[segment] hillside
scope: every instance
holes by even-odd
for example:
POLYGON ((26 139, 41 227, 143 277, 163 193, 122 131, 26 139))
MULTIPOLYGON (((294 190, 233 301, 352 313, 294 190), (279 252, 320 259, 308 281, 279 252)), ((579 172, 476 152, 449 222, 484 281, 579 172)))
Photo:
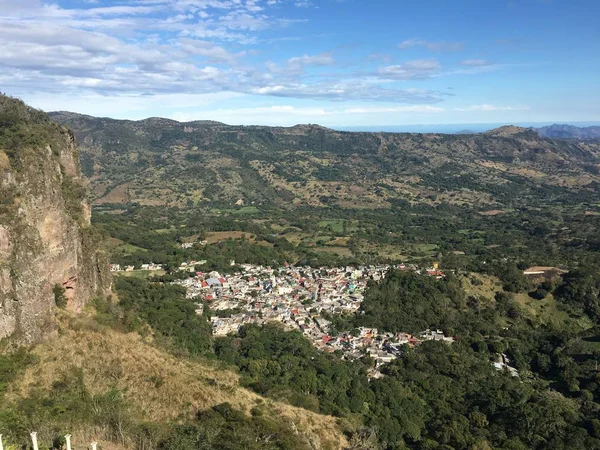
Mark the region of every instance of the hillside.
POLYGON ((216 122, 197 122, 179 123, 172 120, 154 118, 140 121, 124 121, 61 112, 50 114, 53 119, 72 128, 80 144, 83 171, 90 179, 95 204, 126 203, 173 206, 253 204, 283 206, 338 206, 350 208, 386 208, 400 200, 415 204, 448 204, 480 207, 493 205, 508 207, 538 202, 540 199, 566 201, 574 197, 596 199, 596 185, 600 181, 599 168, 600 143, 543 139, 534 130, 515 127, 503 127, 486 133, 453 135, 341 132, 313 125, 299 125, 294 127, 230 126, 216 122))
POLYGON ((98 246, 99 237, 90 223, 91 209, 87 200, 80 171, 79 156, 72 133, 64 127, 53 123, 45 113, 29 108, 20 101, 0 95, 0 338, 11 337, 14 342, 31 343, 50 333, 54 329, 53 312, 57 306, 79 311, 95 294, 104 294, 111 288, 105 252, 98 246))
MULTIPOLYGON (((338 449, 348 445, 335 419, 262 397, 240 386, 239 377, 229 369, 207 361, 192 361, 174 356, 154 346, 150 337, 143 338, 134 333, 124 334, 98 324, 92 315, 88 313, 78 317, 62 313, 60 323, 60 337, 33 348, 33 363, 9 386, 3 406, 4 410, 15 408, 22 410, 4 430, 5 440, 14 437, 15 427, 19 420, 24 420, 37 431, 41 443, 52 442, 58 430, 69 430, 78 449, 85 443, 97 439, 109 445, 121 444, 128 448, 155 448, 157 441, 164 438, 160 428, 172 423, 193 420, 198 411, 209 411, 213 408, 226 403, 249 418, 252 409, 255 416, 259 410, 262 419, 287 432, 298 449, 338 449), (37 405, 37 411, 23 406, 28 403, 37 405)), ((258 448, 272 448, 265 443, 257 443, 258 448)))

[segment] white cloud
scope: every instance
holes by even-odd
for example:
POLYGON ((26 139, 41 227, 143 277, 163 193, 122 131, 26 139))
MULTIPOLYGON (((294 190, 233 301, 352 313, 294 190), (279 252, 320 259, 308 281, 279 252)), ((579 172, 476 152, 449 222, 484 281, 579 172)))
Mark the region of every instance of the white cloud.
POLYGON ((473 67, 488 66, 492 64, 488 61, 483 59, 470 59, 466 60, 464 60, 459 64, 473 67))
POLYGON ((331 53, 324 53, 319 55, 311 56, 305 55, 298 57, 293 57, 288 60, 288 65, 315 65, 319 66, 332 65, 334 61, 331 53))
MULTIPOLYGON (((417 59, 392 66, 390 55, 378 54, 360 58, 356 61, 342 60, 331 52, 310 53, 302 51, 273 61, 263 61, 256 44, 296 38, 274 36, 271 41, 264 31, 304 23, 302 18, 281 16, 291 11, 300 17, 303 9, 283 8, 283 0, 119 0, 102 7, 96 0, 82 2, 27 0, 0 0, 0 87, 10 94, 37 99, 47 96, 93 99, 103 108, 103 99, 124 97, 123 104, 153 104, 145 99, 153 97, 164 100, 169 96, 187 95, 191 98, 212 94, 230 93, 307 100, 389 102, 413 105, 429 105, 443 101, 447 94, 430 89, 415 89, 404 84, 411 80, 420 80, 463 71, 483 71, 487 66, 462 61, 464 66, 444 73, 437 59, 417 59), (375 64, 381 60, 385 67, 364 69, 363 64, 375 64)), ((436 51, 453 50, 462 44, 450 42, 435 42, 413 39, 400 44, 401 48, 421 46, 436 51)), ((292 6, 296 0, 286 0, 292 6)))
POLYGON ((460 42, 440 41, 430 41, 416 38, 412 38, 404 41, 397 45, 399 49, 406 49, 414 47, 422 47, 427 49, 431 51, 440 52, 446 52, 459 51, 464 48, 464 44, 460 42))
POLYGON ((208 111, 178 112, 171 114, 169 118, 184 122, 199 120, 215 120, 230 124, 292 125, 298 123, 315 122, 332 125, 339 124, 343 122, 360 123, 370 120, 369 116, 383 114, 388 117, 398 117, 404 114, 421 113, 436 113, 443 112, 443 108, 437 108, 426 105, 414 105, 403 107, 387 107, 383 108, 375 107, 364 108, 360 107, 343 109, 339 108, 303 107, 288 105, 271 105, 273 106, 221 109, 208 111))
POLYGON ((395 65, 383 67, 378 70, 378 74, 383 77, 395 80, 404 80, 428 78, 440 72, 441 68, 441 64, 436 59, 424 59, 422 60, 412 60, 400 65, 395 65))
POLYGON ((231 92, 217 92, 219 93, 195 94, 178 94, 174 93, 158 94, 150 96, 125 94, 112 96, 105 96, 93 93, 85 94, 75 97, 63 93, 53 94, 44 94, 28 95, 23 98, 33 106, 47 111, 56 110, 68 110, 98 116, 108 116, 118 118, 143 119, 148 117, 152 112, 165 116, 170 116, 169 110, 183 110, 203 108, 217 106, 224 102, 240 98, 242 94, 231 92))
POLYGON ((272 73, 275 73, 286 76, 297 76, 305 72, 306 68, 311 66, 316 67, 330 66, 334 64, 334 59, 331 53, 324 53, 310 56, 306 54, 299 56, 289 58, 285 65, 279 65, 269 60, 266 64, 267 69, 272 73))
POLYGON ((368 107, 354 108, 346 109, 345 112, 352 114, 361 114, 365 113, 370 114, 393 113, 404 113, 408 112, 419 113, 435 113, 444 112, 445 108, 430 106, 432 105, 408 105, 410 106, 392 107, 368 107))
POLYGON ((517 111, 530 110, 527 106, 520 105, 516 106, 498 106, 487 104, 481 104, 479 105, 473 105, 465 107, 455 108, 454 107, 454 111, 460 111, 458 112, 469 111, 481 111, 485 112, 496 111, 517 111))

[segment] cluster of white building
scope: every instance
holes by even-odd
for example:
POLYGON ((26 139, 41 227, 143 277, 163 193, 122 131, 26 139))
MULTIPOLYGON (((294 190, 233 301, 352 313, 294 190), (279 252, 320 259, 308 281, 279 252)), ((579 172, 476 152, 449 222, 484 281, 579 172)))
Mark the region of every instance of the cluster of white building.
MULTIPOLYGON (((326 352, 340 352, 344 358, 355 359, 367 356, 375 360, 375 368, 370 375, 374 377, 381 377, 378 367, 402 355, 405 346, 413 347, 429 340, 453 343, 455 338, 447 336, 440 330, 426 330, 417 334, 380 332, 375 328, 362 327, 352 331, 342 332, 334 331, 330 322, 324 318, 334 315, 352 314, 359 310, 369 280, 380 281, 392 266, 387 265, 329 268, 324 267, 318 268, 289 266, 276 268, 247 264, 241 264, 241 271, 226 277, 215 271, 207 273, 196 271, 198 267, 206 264, 207 260, 182 262, 178 269, 187 272, 195 272, 194 276, 173 282, 186 288, 187 298, 197 300, 196 314, 202 315, 206 304, 210 310, 214 336, 225 336, 237 333, 242 326, 249 324, 261 325, 270 322, 281 322, 287 329, 300 331, 319 349, 326 352)), ((413 271, 440 279, 446 276, 437 266, 422 271, 417 266, 400 264, 392 267, 400 270, 413 271)), ((518 376, 518 372, 510 364, 504 353, 493 365, 497 370, 508 370, 512 376, 518 376)), ((141 265, 141 270, 163 270, 163 265, 150 263, 141 265)), ((111 264, 111 271, 132 271, 135 267, 111 264)))
MULTIPOLYGON (((111 272, 131 272, 137 269, 132 265, 122 266, 119 264, 109 264, 109 268, 111 272)), ((161 264, 148 263, 146 264, 141 264, 139 270, 150 271, 154 271, 163 270, 164 266, 161 264)))
MULTIPOLYGON (((299 330, 319 349, 329 352, 339 351, 347 358, 357 358, 368 355, 379 364, 387 363, 401 354, 403 345, 415 346, 425 340, 437 340, 451 342, 453 338, 444 336, 440 330, 428 330, 416 336, 406 333, 381 333, 375 328, 361 328, 351 333, 333 333, 331 323, 324 316, 354 313, 359 309, 368 280, 378 281, 384 278, 390 266, 382 265, 330 268, 319 268, 287 266, 279 269, 268 267, 244 264, 241 271, 225 278, 217 272, 195 272, 197 276, 174 282, 187 288, 187 298, 205 301, 212 313, 213 335, 220 336, 237 333, 242 326, 249 324, 262 324, 272 321, 281 322, 286 328, 299 330)), ((403 270, 419 270, 414 266, 394 266, 403 270)), ((431 276, 440 276, 437 272, 431 276)), ((200 312, 202 303, 198 303, 200 312)))

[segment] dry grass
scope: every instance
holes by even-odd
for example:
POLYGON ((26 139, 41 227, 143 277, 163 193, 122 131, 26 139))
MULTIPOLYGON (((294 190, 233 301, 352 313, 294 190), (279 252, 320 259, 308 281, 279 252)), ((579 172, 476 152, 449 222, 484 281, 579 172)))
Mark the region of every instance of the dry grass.
POLYGON ((351 257, 352 253, 350 249, 346 247, 336 246, 327 246, 325 247, 316 247, 312 249, 316 252, 334 254, 345 257, 351 257))
POLYGON ((470 273, 468 277, 461 278, 461 284, 466 293, 473 296, 485 299, 492 304, 495 300, 495 295, 502 290, 502 283, 497 277, 475 273, 470 273), (473 280, 478 280, 477 282, 473 282, 473 280))
POLYGON ((487 211, 483 211, 479 213, 480 215, 485 216, 495 216, 500 215, 506 213, 502 210, 489 210, 487 211))
POLYGON ((129 195, 128 188, 129 190, 129 183, 118 186, 106 194, 102 197, 94 201, 94 203, 99 205, 108 203, 112 204, 117 203, 126 203, 130 200, 129 195))
POLYGON ((10 167, 10 162, 8 157, 4 151, 0 150, 0 170, 9 169, 10 167))
POLYGON ((345 247, 348 246, 350 239, 350 237, 338 237, 328 243, 328 245, 345 247))
POLYGON ((208 244, 212 244, 227 240, 228 239, 240 239, 245 238, 251 241, 254 241, 255 237, 253 234, 245 232, 237 231, 227 231, 223 232, 211 232, 206 234, 206 240, 208 244))
POLYGON ((257 404, 267 405, 266 412, 273 417, 293 422, 300 433, 313 442, 319 442, 318 448, 344 448, 346 442, 335 419, 264 398, 240 386, 238 374, 209 362, 194 362, 174 357, 136 334, 124 334, 100 326, 90 317, 78 317, 66 316, 61 319, 60 336, 35 348, 34 352, 38 357, 37 363, 27 369, 23 377, 10 387, 7 398, 26 397, 36 389, 49 389, 66 372, 78 368, 83 369, 85 386, 91 393, 101 394, 114 387, 123 392, 127 401, 138 414, 140 420, 163 422, 193 415, 196 411, 206 409, 226 401, 246 413, 257 404))

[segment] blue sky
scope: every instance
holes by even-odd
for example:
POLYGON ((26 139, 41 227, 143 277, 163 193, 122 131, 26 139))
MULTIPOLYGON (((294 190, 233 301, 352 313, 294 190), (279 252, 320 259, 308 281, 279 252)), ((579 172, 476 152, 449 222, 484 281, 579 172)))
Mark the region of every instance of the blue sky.
POLYGON ((46 110, 69 110, 88 114, 132 119, 159 116, 183 120, 212 119, 234 124, 292 125, 298 123, 319 123, 327 126, 368 127, 420 124, 555 122, 600 122, 600 1, 594 0, 125 0, 0 0, 0 90, 46 110))

